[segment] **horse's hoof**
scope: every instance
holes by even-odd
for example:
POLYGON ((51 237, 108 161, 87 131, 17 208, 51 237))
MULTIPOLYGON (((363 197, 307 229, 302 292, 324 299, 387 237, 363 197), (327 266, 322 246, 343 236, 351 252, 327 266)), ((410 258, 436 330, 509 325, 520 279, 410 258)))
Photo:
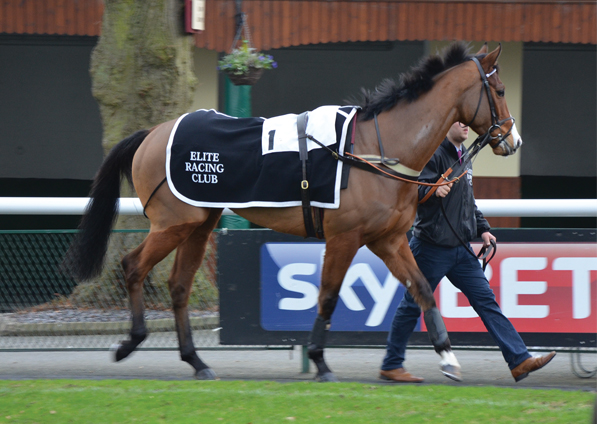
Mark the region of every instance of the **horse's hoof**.
POLYGON ((453 380, 458 382, 462 381, 461 371, 460 367, 448 364, 442 364, 440 367, 441 372, 447 377, 453 380))
POLYGON ((331 372, 327 372, 322 374, 317 374, 315 378, 317 382, 332 382, 334 383, 339 382, 338 378, 331 372))
POLYGON ((462 381, 461 368, 454 354, 451 350, 445 350, 439 353, 442 358, 440 362, 440 369, 443 374, 447 377, 455 381, 462 381))
POLYGON ((125 358, 127 356, 118 352, 121 352, 122 344, 118 343, 115 343, 110 346, 109 351, 110 351, 112 355, 112 359, 114 362, 118 362, 125 358))
POLYGON ((218 379, 215 372, 211 369, 210 368, 206 368, 196 372, 195 377, 196 379, 201 380, 216 380, 218 379))

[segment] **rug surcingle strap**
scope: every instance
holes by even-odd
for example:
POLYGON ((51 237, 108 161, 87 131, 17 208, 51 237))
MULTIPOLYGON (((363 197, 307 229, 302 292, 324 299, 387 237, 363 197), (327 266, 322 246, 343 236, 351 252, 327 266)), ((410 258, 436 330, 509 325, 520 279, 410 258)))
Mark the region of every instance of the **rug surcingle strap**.
POLYGON ((306 130, 307 122, 307 111, 297 116, 297 126, 299 149, 299 156, 302 166, 301 196, 303 215, 307 237, 315 237, 321 239, 323 238, 323 228, 321 222, 322 220, 318 210, 315 211, 316 215, 316 222, 314 225, 310 202, 309 185, 307 177, 307 163, 308 159, 307 138, 306 130))

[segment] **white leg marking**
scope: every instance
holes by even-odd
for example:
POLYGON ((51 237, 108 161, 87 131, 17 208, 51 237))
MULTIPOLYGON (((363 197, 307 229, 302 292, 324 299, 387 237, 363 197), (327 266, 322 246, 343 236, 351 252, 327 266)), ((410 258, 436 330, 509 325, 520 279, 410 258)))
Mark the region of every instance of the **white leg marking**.
POLYGON ((451 351, 443 351, 439 354, 442 358, 441 362, 440 360, 440 365, 449 365, 454 366, 460 368, 460 365, 453 352, 451 351))

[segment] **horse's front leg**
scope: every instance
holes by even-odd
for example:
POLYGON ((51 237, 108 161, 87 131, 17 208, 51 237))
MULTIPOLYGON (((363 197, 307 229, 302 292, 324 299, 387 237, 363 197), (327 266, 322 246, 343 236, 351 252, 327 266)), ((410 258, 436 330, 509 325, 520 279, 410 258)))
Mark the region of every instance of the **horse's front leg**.
POLYGON ((324 351, 331 322, 331 317, 337 303, 341 286, 345 275, 356 253, 360 247, 360 233, 354 232, 334 236, 327 241, 318 302, 318 315, 315 321, 310 337, 308 349, 308 356, 315 364, 318 369, 316 379, 321 382, 335 382, 339 381, 324 361, 324 351))
POLYGON ((408 291, 422 310, 429 337, 436 352, 443 358, 440 362, 440 369, 444 375, 457 381, 461 381, 461 368, 453 352, 444 321, 434 299, 431 287, 418 267, 409 246, 406 234, 397 236, 391 236, 368 244, 369 249, 383 260, 387 267, 397 279, 405 285, 408 291))

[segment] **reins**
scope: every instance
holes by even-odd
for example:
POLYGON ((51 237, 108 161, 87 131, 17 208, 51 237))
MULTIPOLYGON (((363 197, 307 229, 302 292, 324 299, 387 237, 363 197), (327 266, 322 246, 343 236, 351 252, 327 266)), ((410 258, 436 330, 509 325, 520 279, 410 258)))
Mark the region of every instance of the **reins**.
MULTIPOLYGON (((380 168, 365 159, 353 154, 347 152, 346 154, 363 163, 377 170, 381 174, 390 178, 396 179, 405 182, 425 186, 438 187, 450 184, 453 181, 449 181, 444 183, 428 183, 416 181, 412 179, 414 177, 403 177, 399 175, 391 173, 380 168)), ((463 177, 466 173, 466 171, 459 176, 454 179, 457 180, 463 177)), ((446 176, 452 171, 450 169, 446 176)))
POLYGON ((495 255, 497 251, 497 245, 494 240, 490 240, 490 247, 483 246, 480 251, 478 255, 477 255, 469 248, 468 244, 464 242, 452 225, 447 216, 443 202, 443 199, 440 199, 440 205, 442 213, 449 227, 460 243, 465 247, 466 251, 470 254, 476 259, 483 260, 482 270, 485 271, 487 264, 492 260, 495 255))
MULTIPOLYGON (((436 187, 450 184, 450 182, 442 183, 426 183, 417 181, 418 176, 407 175, 396 171, 390 168, 385 170, 377 166, 370 161, 359 156, 346 151, 345 156, 330 148, 311 135, 305 137, 314 142, 324 149, 331 153, 335 160, 339 160, 348 165, 389 178, 413 184, 436 187)), ((376 127, 381 155, 380 162, 388 167, 397 165, 400 161, 395 158, 385 158, 379 130, 376 127)), ((467 173, 465 172, 456 179, 463 177, 467 173)), ((377 120, 375 115, 375 120, 377 120)))
MULTIPOLYGON (((415 177, 400 175, 396 172, 391 170, 386 171, 378 167, 374 164, 356 155, 346 152, 346 156, 341 156, 335 151, 326 146, 313 137, 308 134, 306 137, 331 153, 335 158, 358 168, 390 178, 409 183, 433 187, 419 203, 424 203, 435 191, 438 187, 450 184, 466 175, 468 171, 466 168, 468 164, 479 152, 484 147, 489 143, 490 137, 489 132, 479 137, 471 144, 471 149, 466 151, 462 159, 462 164, 459 165, 458 173, 463 167, 465 171, 452 180, 448 180, 448 176, 454 171, 452 167, 442 174, 441 178, 435 183, 426 183, 413 180, 415 177), (439 182, 443 180, 446 182, 439 182)), ((443 199, 440 199, 441 210, 450 228, 459 241, 474 258, 484 261, 482 267, 484 271, 498 249, 495 241, 491 240, 489 247, 483 246, 478 255, 473 252, 458 234, 448 219, 443 203, 443 199), (492 251, 494 253, 487 259, 492 251)), ((383 163, 389 160, 384 161, 383 148, 380 151, 382 156, 380 160, 383 163)), ((381 139, 376 125, 377 132, 381 148, 381 139)), ((393 161, 398 159, 389 159, 393 161)))
MULTIPOLYGON (((499 144, 503 144, 505 140, 510 134, 514 125, 514 117, 509 117, 502 120, 498 120, 494 102, 491 95, 488 78, 495 73, 497 69, 488 74, 485 73, 479 61, 475 56, 470 59, 477 65, 482 81, 480 97, 473 117, 466 126, 470 126, 478 114, 481 105, 484 91, 487 95, 491 114, 492 124, 486 133, 478 137, 472 144, 470 149, 466 151, 458 170, 455 178, 448 180, 449 175, 452 174, 454 165, 444 172, 436 183, 429 183, 419 182, 416 177, 397 172, 392 169, 400 163, 399 158, 386 158, 379 128, 377 114, 373 114, 380 154, 379 162, 390 169, 384 170, 367 160, 363 158, 348 152, 343 156, 323 144, 310 135, 306 137, 333 154, 334 158, 355 167, 390 178, 409 183, 433 187, 419 203, 424 203, 439 187, 451 184, 452 182, 457 181, 467 173, 466 166, 480 151, 484 147, 492 141, 497 139, 499 144), (490 134, 509 120, 513 120, 513 125, 505 135, 499 134, 495 137, 490 134)), ((504 151, 511 151, 510 147, 505 142, 504 151)))
MULTIPOLYGON (((466 174, 466 170, 455 179, 442 183, 438 181, 437 183, 427 183, 418 181, 417 177, 404 174, 395 171, 391 169, 385 170, 377 166, 373 163, 357 155, 345 151, 345 156, 339 155, 338 153, 322 143, 311 135, 307 135, 308 139, 314 142, 324 149, 330 152, 334 158, 354 167, 383 176, 389 178, 405 182, 424 186, 437 187, 447 185, 461 178, 466 174)), ((399 162, 398 159, 388 159, 383 156, 383 148, 379 150, 382 154, 380 162, 386 166, 395 165, 399 162)), ((442 177, 447 177, 452 171, 451 167, 442 177)), ((381 138, 378 138, 380 146, 382 147, 381 138)), ((469 161, 472 159, 472 156, 468 155, 469 161)), ((476 156, 480 148, 475 153, 476 156)))
MULTIPOLYGON (((433 188, 417 203, 421 204, 424 203, 434 194, 438 187, 449 184, 455 181, 458 181, 468 172, 467 167, 469 163, 473 160, 483 147, 487 145, 491 139, 489 133, 483 135, 478 137, 471 145, 470 149, 466 150, 464 154, 461 158, 461 163, 457 165, 459 162, 457 161, 443 173, 435 184, 430 184, 433 188), (458 177, 448 180, 448 176, 452 174, 454 166, 457 170, 456 174, 460 173, 458 177), (461 172, 462 168, 465 171, 461 172)), ((428 184, 420 183, 423 185, 430 185, 428 184)))

